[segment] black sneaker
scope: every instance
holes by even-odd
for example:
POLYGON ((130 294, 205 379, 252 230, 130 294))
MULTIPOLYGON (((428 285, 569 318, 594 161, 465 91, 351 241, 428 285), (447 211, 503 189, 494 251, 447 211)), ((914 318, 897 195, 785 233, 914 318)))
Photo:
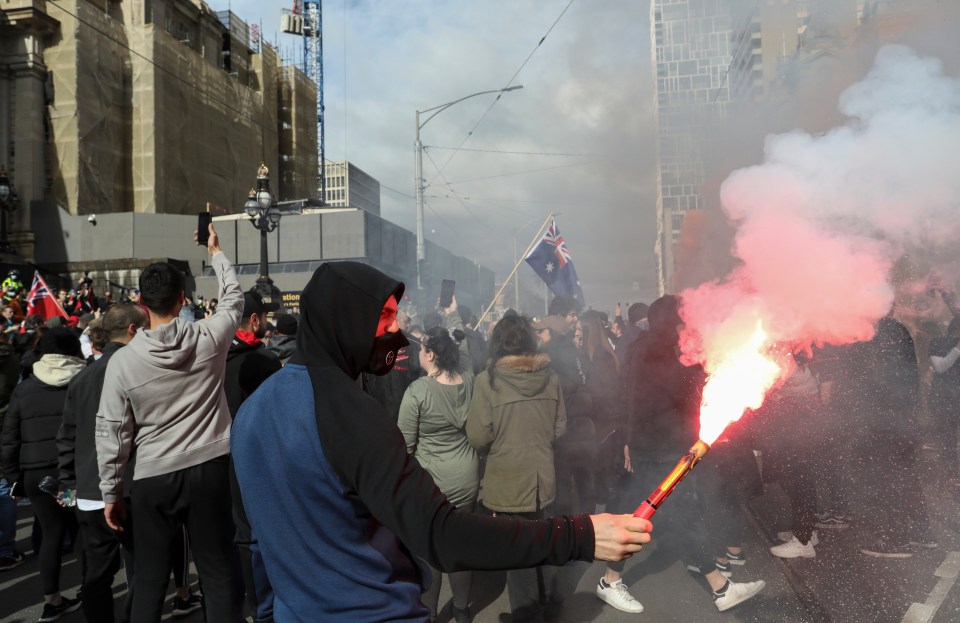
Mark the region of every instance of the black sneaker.
POLYGON ((874 543, 867 547, 860 548, 860 552, 865 555, 881 558, 908 558, 913 556, 913 552, 910 550, 908 545, 894 545, 889 543, 883 539, 877 539, 874 543))
POLYGON ((49 604, 45 604, 40 618, 38 619, 38 623, 45 623, 59 620, 64 615, 78 610, 81 606, 81 600, 62 597, 60 604, 56 605, 49 604))
POLYGON ((174 602, 174 608, 171 614, 175 617, 185 616, 201 608, 203 604, 201 596, 193 593, 186 599, 182 599, 176 596, 174 602))
POLYGON ((10 570, 19 566, 25 562, 25 556, 19 552, 15 552, 11 555, 7 556, 0 556, 0 571, 10 570))

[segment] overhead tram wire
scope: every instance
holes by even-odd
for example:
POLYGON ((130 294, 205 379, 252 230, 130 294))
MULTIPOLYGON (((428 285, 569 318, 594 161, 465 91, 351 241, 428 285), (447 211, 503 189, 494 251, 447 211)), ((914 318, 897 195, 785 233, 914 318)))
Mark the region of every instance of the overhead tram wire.
MULTIPOLYGON (((268 132, 275 136, 279 136, 279 131, 275 128, 270 128, 256 119, 250 114, 232 106, 209 91, 203 89, 172 70, 161 65, 133 49, 125 43, 115 38, 106 32, 63 7, 59 0, 47 0, 66 14, 74 18, 77 22, 86 26, 103 37, 146 62, 212 101, 220 105, 225 109, 247 119, 256 127, 261 127, 261 133, 268 132)), ((295 139, 293 145, 299 145, 295 139)))
POLYGON ((590 161, 572 163, 550 167, 505 173, 482 177, 457 180, 453 182, 446 182, 447 187, 453 184, 461 184, 465 183, 499 178, 554 170, 558 169, 596 164, 602 162, 602 160, 594 160, 590 161))
MULTIPOLYGON (((508 81, 505 88, 509 87, 518 76, 558 23, 573 3, 576 0, 570 0, 554 21, 546 32, 540 39, 533 49, 508 81)), ((460 143, 447 160, 438 170, 437 175, 432 179, 435 180, 450 163, 470 137, 483 121, 502 96, 502 93, 499 93, 460 143)))
POLYGON ((546 156, 573 157, 584 157, 599 158, 614 157, 613 154, 566 153, 552 152, 535 152, 487 149, 475 148, 462 148, 439 146, 431 146, 423 145, 424 150, 434 149, 443 150, 456 150, 468 152, 472 152, 521 155, 546 156))
MULTIPOLYGON (((454 195, 457 200, 464 209, 466 211, 479 223, 491 231, 494 231, 489 224, 481 220, 466 204, 459 196, 459 195, 446 179, 442 172, 438 168, 438 174, 444 182, 447 187, 454 195)), ((427 151, 426 155, 435 168, 438 166, 427 151)))

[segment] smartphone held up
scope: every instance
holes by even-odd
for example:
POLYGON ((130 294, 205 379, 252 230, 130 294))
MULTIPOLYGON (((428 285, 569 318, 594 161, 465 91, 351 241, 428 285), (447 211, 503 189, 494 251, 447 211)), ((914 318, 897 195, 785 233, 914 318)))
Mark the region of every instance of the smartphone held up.
POLYGON ((200 246, 207 246, 209 239, 209 226, 212 222, 212 215, 209 211, 199 212, 198 218, 197 237, 197 244, 200 246))
POLYGON ((455 280, 444 279, 442 282, 439 300, 439 307, 442 309, 447 309, 452 305, 455 287, 455 280))

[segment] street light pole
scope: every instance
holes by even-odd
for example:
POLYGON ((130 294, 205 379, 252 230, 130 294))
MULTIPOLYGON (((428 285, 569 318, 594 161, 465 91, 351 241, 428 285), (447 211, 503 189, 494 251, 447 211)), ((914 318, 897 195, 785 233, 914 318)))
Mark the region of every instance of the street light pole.
POLYGON ((462 101, 481 95, 496 93, 503 93, 523 89, 522 84, 505 88, 478 92, 428 109, 416 111, 415 152, 415 186, 416 208, 416 227, 417 245, 416 249, 417 271, 417 289, 423 289, 422 274, 422 265, 426 258, 425 253, 424 228, 424 204, 423 200, 424 184, 422 165, 422 144, 419 131, 434 117, 448 108, 462 101), (434 112, 421 123, 420 114, 434 112))
POLYGON ((14 255, 17 253, 15 248, 11 245, 8 239, 8 214, 13 212, 17 207, 19 200, 15 188, 8 178, 5 167, 0 166, 0 253, 14 255))
POLYGON ((275 230, 279 223, 281 216, 269 188, 269 171, 264 163, 258 168, 256 188, 251 190, 244 206, 245 213, 251 219, 251 223, 260 233, 260 258, 259 275, 254 288, 267 302, 272 301, 274 296, 279 293, 269 275, 267 239, 267 234, 275 230))

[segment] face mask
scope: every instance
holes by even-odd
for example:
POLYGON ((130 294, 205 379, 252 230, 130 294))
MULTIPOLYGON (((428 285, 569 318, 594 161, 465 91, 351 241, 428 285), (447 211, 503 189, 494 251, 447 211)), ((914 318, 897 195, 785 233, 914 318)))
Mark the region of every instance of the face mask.
POLYGON ((368 366, 369 372, 378 376, 382 376, 391 371, 395 363, 398 351, 407 346, 409 342, 402 332, 398 331, 394 333, 387 333, 381 336, 375 338, 373 348, 368 366))

